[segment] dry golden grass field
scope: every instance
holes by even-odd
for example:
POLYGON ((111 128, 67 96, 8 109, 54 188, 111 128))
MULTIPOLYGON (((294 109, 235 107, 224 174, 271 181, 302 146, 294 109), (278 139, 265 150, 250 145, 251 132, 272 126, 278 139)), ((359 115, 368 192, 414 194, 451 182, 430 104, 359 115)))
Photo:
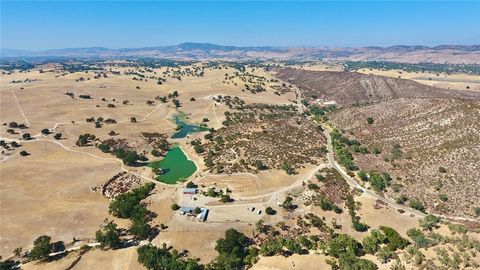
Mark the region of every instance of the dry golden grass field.
POLYGON ((390 70, 368 69, 361 69, 356 72, 367 74, 380 75, 389 77, 409 79, 427 85, 446 89, 459 90, 464 90, 468 89, 474 91, 480 91, 480 76, 471 74, 449 74, 443 73, 421 72, 410 72, 398 70, 390 70))
MULTIPOLYGON (((174 133, 175 124, 171 119, 177 112, 173 105, 158 102, 153 105, 146 105, 147 101, 176 90, 180 93, 181 111, 188 115, 188 121, 199 124, 205 117, 210 119, 209 126, 219 128, 224 118, 225 106, 212 101, 211 97, 218 95, 242 96, 246 103, 267 102, 283 104, 294 98, 290 93, 278 97, 271 91, 254 94, 242 91, 240 86, 222 83, 225 72, 233 74, 233 69, 205 70, 205 77, 185 77, 180 81, 170 78, 164 85, 157 85, 155 80, 143 81, 132 80, 133 75, 119 75, 109 74, 108 78, 93 79, 94 74, 81 72, 68 74, 45 67, 43 74, 38 70, 1 76, 0 89, 1 123, 17 122, 26 124, 29 128, 13 134, 6 133, 8 126, 1 126, 2 139, 19 139, 23 133, 29 133, 33 136, 38 135, 43 128, 50 128, 52 133, 62 132, 62 140, 52 139, 53 134, 46 136, 41 135, 29 141, 21 142, 21 149, 31 154, 25 158, 19 155, 20 149, 2 152, 1 176, 1 255, 9 255, 15 247, 29 247, 35 238, 42 233, 51 235, 53 239, 68 242, 74 237, 78 239, 91 238, 107 216, 108 200, 91 189, 122 170, 121 161, 92 147, 79 147, 74 144, 80 134, 92 133, 101 139, 110 138, 109 133, 113 130, 117 133, 116 138, 125 139, 139 146, 144 146, 139 137, 140 132, 159 132, 174 133), (93 123, 85 122, 88 117, 99 117, 116 119, 117 124, 106 124, 101 128, 95 128, 93 123), (84 100, 77 98, 82 94, 92 95, 92 99, 84 100), (10 83, 14 81, 30 79, 31 83, 10 83), (76 97, 71 99, 65 92, 73 92, 76 97), (130 117, 136 117, 137 123, 130 123, 130 117), (107 108, 109 103, 115 104, 116 108, 107 108), (83 76, 84 81, 75 81, 83 76), (122 103, 128 99, 128 106, 122 103), (192 97, 197 101, 190 101, 192 97)), ((272 77, 268 73, 257 71, 256 75, 272 77)), ((157 203, 152 203, 152 209, 161 209, 157 203)), ((170 211, 168 202, 168 209, 160 212, 159 216, 164 216, 165 211, 170 211)), ((127 168, 132 171, 143 171, 138 168, 127 168)), ((189 156, 195 152, 185 148, 189 156)), ((127 69, 118 67, 117 71, 123 72, 127 69)), ((152 176, 147 170, 144 175, 152 176)), ((157 73, 164 72, 160 68, 157 73)))

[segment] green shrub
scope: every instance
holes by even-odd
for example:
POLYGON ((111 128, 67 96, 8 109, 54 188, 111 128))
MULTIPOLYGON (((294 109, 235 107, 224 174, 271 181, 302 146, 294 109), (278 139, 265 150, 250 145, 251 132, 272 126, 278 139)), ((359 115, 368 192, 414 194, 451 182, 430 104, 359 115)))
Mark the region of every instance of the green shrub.
POLYGON ((372 117, 368 117, 367 119, 367 123, 370 125, 374 123, 374 119, 372 117))
POLYGON ((46 235, 41 235, 43 236, 40 236, 34 240, 34 246, 30 252, 28 257, 32 260, 40 260, 44 261, 48 259, 49 255, 52 251, 51 237, 46 235))
POLYGON ((425 208, 421 201, 420 201, 417 199, 413 199, 409 201, 409 207, 410 207, 419 211, 424 212, 425 212, 425 208))
POLYGON ((270 215, 274 215, 278 212, 271 207, 267 207, 265 210, 266 214, 270 215))
POLYGON ((412 228, 407 231, 407 235, 412 239, 415 245, 416 246, 420 248, 424 248, 428 247, 432 244, 430 240, 426 238, 422 231, 419 231, 421 230, 414 228, 412 228))
POLYGON ((422 229, 431 231, 432 229, 437 228, 438 228, 438 224, 441 220, 440 217, 438 217, 430 214, 426 216, 423 219, 419 220, 419 223, 422 228, 422 229))
POLYGON ((174 211, 181 209, 179 208, 181 207, 177 204, 175 203, 171 205, 171 209, 174 211))
POLYGON ((387 249, 388 247, 391 251, 395 251, 398 249, 403 249, 408 245, 410 244, 408 240, 402 238, 398 232, 392 228, 384 226, 380 226, 380 230, 384 233, 387 239, 387 249))
POLYGON ((363 248, 365 252, 370 254, 374 254, 379 250, 380 246, 380 245, 385 243, 387 239, 386 237, 381 231, 377 230, 372 230, 370 234, 371 235, 366 236, 362 241, 363 248))

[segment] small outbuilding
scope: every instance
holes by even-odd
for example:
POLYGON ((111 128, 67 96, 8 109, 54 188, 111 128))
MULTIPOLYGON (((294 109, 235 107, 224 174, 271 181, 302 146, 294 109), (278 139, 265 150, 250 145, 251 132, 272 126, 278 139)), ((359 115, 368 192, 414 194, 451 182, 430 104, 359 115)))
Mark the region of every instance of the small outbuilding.
POLYGON ((207 218, 209 211, 207 208, 201 208, 201 210, 200 214, 197 215, 197 219, 202 222, 205 222, 207 218))
POLYGON ((185 195, 194 195, 198 193, 198 188, 184 188, 183 193, 185 195))

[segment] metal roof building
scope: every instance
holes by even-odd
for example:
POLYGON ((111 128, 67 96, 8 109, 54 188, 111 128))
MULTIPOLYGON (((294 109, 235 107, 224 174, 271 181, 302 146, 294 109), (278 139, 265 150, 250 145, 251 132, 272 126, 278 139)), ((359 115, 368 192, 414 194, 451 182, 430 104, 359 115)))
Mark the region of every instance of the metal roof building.
POLYGON ((198 190, 197 188, 184 188, 183 193, 184 194, 197 194, 198 190))

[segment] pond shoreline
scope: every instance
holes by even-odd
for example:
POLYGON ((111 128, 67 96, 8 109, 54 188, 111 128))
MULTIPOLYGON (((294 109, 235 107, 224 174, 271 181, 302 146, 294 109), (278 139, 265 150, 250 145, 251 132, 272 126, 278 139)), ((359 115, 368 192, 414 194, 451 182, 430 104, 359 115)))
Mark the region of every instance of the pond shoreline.
POLYGON ((153 168, 159 168, 168 171, 163 174, 157 175, 153 178, 158 181, 163 183, 168 184, 174 185, 180 182, 184 182, 198 171, 198 167, 195 161, 189 158, 185 152, 180 145, 176 145, 169 150, 164 158, 160 160, 150 162, 147 166, 153 168))

